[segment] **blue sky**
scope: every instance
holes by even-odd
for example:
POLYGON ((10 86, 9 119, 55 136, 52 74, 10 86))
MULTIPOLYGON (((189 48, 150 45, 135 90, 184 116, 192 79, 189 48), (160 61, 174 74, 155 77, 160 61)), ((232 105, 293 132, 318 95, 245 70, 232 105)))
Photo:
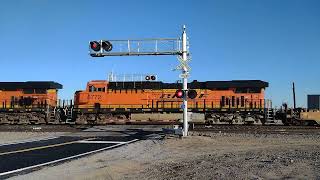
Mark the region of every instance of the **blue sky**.
POLYGON ((60 91, 61 98, 71 98, 75 90, 84 89, 87 81, 97 79, 106 79, 107 74, 112 70, 117 73, 156 73, 161 80, 168 82, 177 81, 179 73, 171 71, 178 63, 177 58, 173 56, 121 57, 91 58, 88 54, 88 41, 95 39, 127 39, 169 37, 175 38, 181 36, 181 26, 186 23, 190 44, 190 48, 192 55, 191 70, 191 79, 196 79, 200 81, 213 80, 257 79, 268 81, 270 85, 266 92, 268 98, 272 99, 275 105, 279 105, 284 101, 292 103, 291 83, 295 81, 298 105, 306 106, 306 94, 320 94, 319 72, 320 64, 320 0, 242 0, 209 0, 205 1, 185 0, 163 0, 159 1, 141 0, 103 1, 91 0, 68 1, 58 0, 54 1, 44 0, 7 0, 1 2, 0 11, 0 68, 1 72, 0 81, 54 80, 64 85, 64 89, 60 91))

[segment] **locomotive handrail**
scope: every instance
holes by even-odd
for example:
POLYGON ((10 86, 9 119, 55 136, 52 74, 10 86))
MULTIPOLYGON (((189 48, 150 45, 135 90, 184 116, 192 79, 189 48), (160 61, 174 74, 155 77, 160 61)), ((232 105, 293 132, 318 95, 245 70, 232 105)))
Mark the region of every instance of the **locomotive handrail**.
MULTIPOLYGON (((230 108, 235 109, 263 109, 264 107, 264 99, 261 99, 257 98, 255 99, 251 99, 247 101, 245 101, 242 107, 240 103, 234 103, 234 105, 232 105, 231 101, 223 105, 220 99, 212 99, 198 100, 190 101, 189 100, 188 105, 190 109, 195 108, 204 108, 208 109, 219 108, 226 109, 230 108)), ((181 108, 182 101, 180 100, 162 100, 158 101, 155 101, 153 105, 148 100, 148 103, 144 104, 113 104, 101 105, 100 108, 139 108, 146 109, 154 107, 155 108, 181 108)), ((94 107, 93 103, 92 105, 78 105, 78 108, 94 108, 94 107)))

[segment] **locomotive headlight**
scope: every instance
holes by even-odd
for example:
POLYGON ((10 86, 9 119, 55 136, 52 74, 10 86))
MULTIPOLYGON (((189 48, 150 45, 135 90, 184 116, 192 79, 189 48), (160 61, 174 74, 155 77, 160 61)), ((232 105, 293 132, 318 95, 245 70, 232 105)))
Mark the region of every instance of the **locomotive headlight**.
POLYGON ((150 81, 155 81, 157 79, 155 75, 147 75, 146 77, 145 75, 145 80, 149 81, 152 80, 150 81))
POLYGON ((150 77, 151 80, 155 81, 156 80, 156 76, 152 75, 150 77))

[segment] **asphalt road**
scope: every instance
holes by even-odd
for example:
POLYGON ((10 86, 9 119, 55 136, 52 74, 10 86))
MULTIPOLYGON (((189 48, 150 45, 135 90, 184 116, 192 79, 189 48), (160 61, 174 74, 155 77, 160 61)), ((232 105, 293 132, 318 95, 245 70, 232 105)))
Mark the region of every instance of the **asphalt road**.
POLYGON ((95 129, 87 130, 84 132, 79 132, 71 134, 67 136, 62 136, 50 139, 28 142, 17 143, 17 144, 0 145, 0 179, 3 179, 23 173, 26 173, 47 165, 52 165, 98 152, 109 149, 114 148, 140 140, 146 139, 156 132, 152 131, 146 131, 139 129, 111 130, 101 129, 95 129))

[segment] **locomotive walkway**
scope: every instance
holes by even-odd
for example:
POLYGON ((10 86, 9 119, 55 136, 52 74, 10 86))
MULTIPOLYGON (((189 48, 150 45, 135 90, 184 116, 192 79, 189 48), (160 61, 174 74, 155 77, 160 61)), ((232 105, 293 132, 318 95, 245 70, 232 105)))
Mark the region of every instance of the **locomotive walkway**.
POLYGON ((35 141, 0 145, 0 179, 6 178, 23 173, 26 173, 47 165, 52 165, 73 159, 81 157, 102 151, 114 148, 145 139, 156 136, 159 136, 159 132, 151 131, 146 131, 139 129, 116 130, 111 131, 107 129, 99 128, 92 128, 87 130, 65 136, 35 141))

